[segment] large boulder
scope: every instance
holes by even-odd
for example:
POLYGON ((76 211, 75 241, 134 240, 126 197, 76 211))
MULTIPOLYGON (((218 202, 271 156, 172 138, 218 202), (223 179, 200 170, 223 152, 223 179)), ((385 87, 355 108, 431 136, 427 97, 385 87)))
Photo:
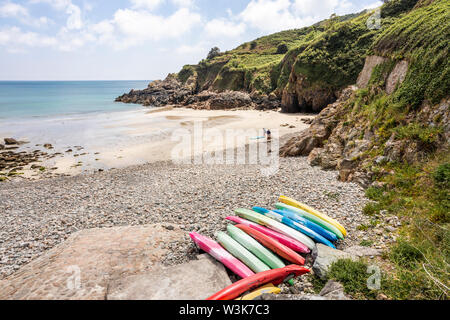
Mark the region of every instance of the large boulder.
POLYGON ((331 280, 330 279, 320 293, 320 296, 324 297, 328 300, 351 300, 350 298, 346 296, 343 285, 335 281, 331 280))
POLYGON ((8 299, 15 300, 38 300, 45 299, 66 300, 70 299, 79 300, 103 300, 108 298, 108 289, 114 282, 127 277, 145 274, 156 268, 160 268, 162 259, 170 252, 166 248, 168 243, 183 241, 185 236, 184 232, 176 226, 171 231, 159 224, 154 225, 127 227, 120 227, 108 229, 94 229, 81 231, 72 235, 64 242, 20 269, 16 273, 0 282, 0 300, 8 299))
POLYGON ((284 295, 264 294, 256 300, 265 300, 298 301, 313 301, 336 300, 352 300, 346 296, 343 285, 330 279, 322 290, 319 295, 305 294, 290 294, 284 295))
POLYGON ((16 145, 20 143, 16 140, 12 138, 4 138, 4 141, 6 145, 16 145))
POLYGON ((394 68, 388 77, 386 83, 386 91, 388 94, 392 94, 395 90, 399 84, 400 84, 405 80, 408 70, 409 64, 406 60, 402 60, 396 64, 394 68))
POLYGON ((316 258, 312 268, 314 272, 318 277, 322 279, 326 279, 330 266, 335 262, 339 260, 345 259, 358 260, 358 257, 352 254, 343 251, 337 250, 322 244, 317 244, 316 248, 313 252, 313 257, 316 258))
POLYGON ((384 63, 387 59, 383 57, 379 56, 367 56, 366 58, 364 67, 357 80, 357 85, 359 88, 363 88, 367 87, 372 76, 373 69, 378 65, 384 63))
POLYGON ((230 279, 223 265, 208 255, 201 255, 199 259, 188 263, 167 268, 159 268, 144 274, 131 276, 121 279, 111 285, 108 292, 107 300, 203 300, 217 292, 231 285, 230 279))
POLYGON ((361 257, 372 257, 379 256, 382 254, 381 250, 376 249, 368 247, 358 246, 353 246, 351 247, 346 249, 343 251, 354 256, 361 257))
POLYGON ((252 105, 252 100, 250 94, 244 92, 232 91, 226 91, 217 94, 211 97, 208 103, 208 109, 212 110, 240 108, 244 107, 248 107, 252 105))
MULTIPOLYGON (((322 148, 325 142, 330 136, 338 124, 340 118, 345 111, 342 107, 342 103, 349 99, 357 88, 355 87, 349 87, 343 90, 338 101, 330 105, 325 109, 321 111, 319 115, 314 120, 309 128, 301 132, 296 136, 290 139, 284 144, 280 150, 280 155, 284 157, 299 156, 308 156, 315 148, 322 148)), ((320 162, 315 153, 314 158, 316 163, 320 162)))

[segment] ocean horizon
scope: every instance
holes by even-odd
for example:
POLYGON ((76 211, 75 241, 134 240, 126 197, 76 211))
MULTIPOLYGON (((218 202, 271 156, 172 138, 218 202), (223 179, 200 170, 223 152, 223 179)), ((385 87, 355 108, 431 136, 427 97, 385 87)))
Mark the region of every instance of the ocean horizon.
POLYGON ((145 89, 152 80, 109 80, 49 81, 45 80, 43 81, 0 81, 0 119, 23 119, 41 117, 48 117, 83 114, 89 113, 102 112, 123 111, 136 109, 137 105, 132 105, 114 102, 115 98, 134 89, 145 89))

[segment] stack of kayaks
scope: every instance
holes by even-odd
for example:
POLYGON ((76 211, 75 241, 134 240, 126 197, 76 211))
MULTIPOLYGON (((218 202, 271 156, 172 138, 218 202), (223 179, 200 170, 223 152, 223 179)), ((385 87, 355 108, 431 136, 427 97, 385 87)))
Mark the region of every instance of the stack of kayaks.
POLYGON ((299 254, 309 254, 319 242, 335 249, 335 243, 347 235, 345 228, 337 221, 314 209, 291 198, 281 196, 274 210, 253 206, 253 210, 243 209, 235 209, 236 216, 231 216, 225 219, 237 225, 228 224, 226 233, 221 231, 216 235, 218 243, 197 233, 191 233, 190 236, 200 249, 210 254, 242 279, 234 284, 209 298, 210 300, 237 299, 246 300, 253 299, 264 293, 277 293, 281 291, 275 287, 284 282, 293 285, 292 277, 297 277, 310 271, 300 266, 304 266, 305 258, 299 254))

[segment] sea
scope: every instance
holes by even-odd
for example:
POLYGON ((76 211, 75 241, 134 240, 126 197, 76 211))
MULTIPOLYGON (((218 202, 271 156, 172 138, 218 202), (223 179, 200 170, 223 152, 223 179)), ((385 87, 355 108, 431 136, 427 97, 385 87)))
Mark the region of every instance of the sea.
POLYGON ((3 138, 9 137, 25 142, 16 152, 39 150, 73 156, 73 162, 81 161, 95 168, 103 168, 125 166, 132 164, 144 163, 151 154, 138 157, 134 154, 132 161, 125 159, 127 155, 121 152, 126 148, 164 139, 168 134, 165 125, 165 118, 152 117, 147 114, 152 108, 136 104, 127 104, 115 102, 115 98, 134 89, 145 89, 151 81, 0 81, 0 143, 3 143, 3 138), (106 153, 117 152, 117 158, 122 159, 123 165, 113 164, 108 166, 105 159, 106 153), (43 148, 43 144, 51 144, 54 148, 50 151, 43 148), (67 153, 67 149, 74 149, 73 153, 67 153), (97 152, 102 152, 103 157, 98 157, 97 152))
POLYGON ((137 107, 136 106, 119 103, 114 103, 115 98, 134 89, 145 89, 151 81, 145 80, 143 81, 0 81, 0 119, 26 119, 40 117, 53 117, 91 113, 122 111, 129 110, 137 107))

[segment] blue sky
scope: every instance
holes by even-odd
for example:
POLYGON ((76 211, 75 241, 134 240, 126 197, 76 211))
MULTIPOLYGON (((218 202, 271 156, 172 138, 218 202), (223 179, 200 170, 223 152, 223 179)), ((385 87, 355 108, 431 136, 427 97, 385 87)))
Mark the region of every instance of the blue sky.
POLYGON ((211 47, 217 46, 224 51, 261 36, 283 30, 307 26, 328 17, 333 13, 344 14, 378 6, 382 3, 376 0, 166 0, 26 0, 20 1, 0 0, 0 80, 148 80, 164 78, 169 72, 177 72, 184 64, 196 63, 206 56, 211 47))

